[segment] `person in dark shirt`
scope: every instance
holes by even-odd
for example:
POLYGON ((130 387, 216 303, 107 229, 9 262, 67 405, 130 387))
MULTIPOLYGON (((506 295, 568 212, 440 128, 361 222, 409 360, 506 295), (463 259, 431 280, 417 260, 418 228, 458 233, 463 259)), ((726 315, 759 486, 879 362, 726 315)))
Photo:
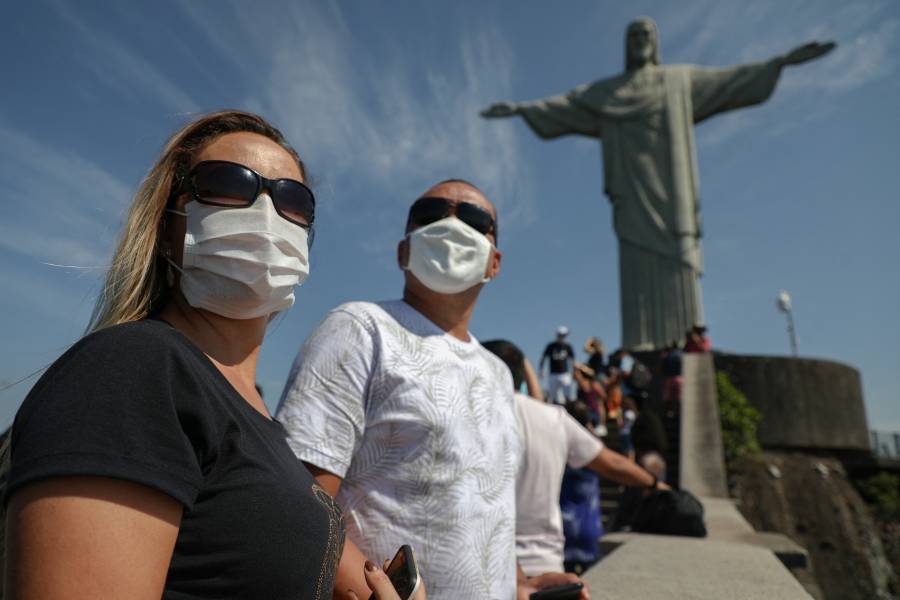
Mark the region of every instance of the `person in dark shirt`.
POLYGON ((572 388, 573 381, 571 371, 575 358, 575 354, 570 344, 566 341, 569 332, 567 327, 561 325, 557 330, 556 340, 546 346, 539 364, 540 376, 544 376, 544 364, 549 361, 549 375, 547 379, 548 387, 548 397, 550 401, 559 404, 563 404, 574 399, 572 388))
POLYGON ((672 342, 669 346, 663 353, 661 357, 661 372, 663 376, 663 387, 662 398, 667 411, 672 410, 680 403, 683 384, 682 367, 683 359, 683 355, 681 350, 676 342, 672 342))
POLYGON ((587 339, 584 345, 584 350, 588 355, 587 364, 595 373, 598 381, 602 381, 606 368, 606 356, 604 347, 602 341, 596 337, 591 336, 587 339))
POLYGON ((695 324, 686 334, 686 342, 684 348, 684 353, 703 353, 712 351, 711 341, 706 332, 708 328, 703 324, 695 324))
MULTIPOLYGON (((27 396, 14 421, 3 505, 7 512, 6 596, 27 600, 49 598, 332 598, 334 576, 345 540, 340 509, 292 454, 281 423, 273 420, 254 385, 258 353, 271 317, 294 304, 294 288, 308 276, 315 203, 300 157, 277 130, 255 114, 228 110, 199 118, 175 134, 138 191, 87 333, 47 370, 27 396)), ((367 567, 367 582, 378 598, 397 599, 380 569, 367 567)))
POLYGON ((602 437, 607 435, 605 403, 606 399, 606 391, 596 378, 596 373, 586 365, 576 362, 574 366, 573 373, 576 384, 576 399, 588 406, 592 431, 597 435, 602 437))

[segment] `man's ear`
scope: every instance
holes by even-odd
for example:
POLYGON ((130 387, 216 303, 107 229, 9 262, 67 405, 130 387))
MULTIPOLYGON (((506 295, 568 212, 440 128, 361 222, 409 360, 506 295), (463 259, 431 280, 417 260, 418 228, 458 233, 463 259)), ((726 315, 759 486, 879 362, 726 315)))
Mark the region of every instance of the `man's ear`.
POLYGON ((405 270, 408 265, 409 255, 409 246, 408 237, 404 237, 398 244, 397 249, 397 256, 398 266, 402 269, 400 270, 405 270))
POLYGON ((492 249, 492 254, 490 258, 486 275, 489 279, 493 280, 499 274, 502 260, 502 252, 494 246, 492 249))

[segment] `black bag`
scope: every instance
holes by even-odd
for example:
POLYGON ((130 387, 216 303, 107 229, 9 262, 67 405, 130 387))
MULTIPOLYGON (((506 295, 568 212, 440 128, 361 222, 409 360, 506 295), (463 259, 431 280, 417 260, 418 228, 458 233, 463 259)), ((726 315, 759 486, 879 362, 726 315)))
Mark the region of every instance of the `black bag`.
POLYGON ((689 492, 682 490, 659 490, 642 499, 631 522, 632 531, 643 533, 697 537, 705 537, 707 533, 703 519, 704 509, 699 500, 689 492))
POLYGON ((631 371, 625 380, 627 385, 631 388, 637 390, 643 390, 649 387, 652 380, 652 374, 648 368, 644 364, 639 361, 635 360, 631 371))

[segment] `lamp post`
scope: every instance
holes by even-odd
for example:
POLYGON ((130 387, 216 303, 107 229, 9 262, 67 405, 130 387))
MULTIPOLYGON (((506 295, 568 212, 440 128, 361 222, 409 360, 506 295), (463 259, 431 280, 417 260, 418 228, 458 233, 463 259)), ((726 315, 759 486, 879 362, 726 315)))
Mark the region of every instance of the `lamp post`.
POLYGON ((777 296, 776 305, 778 309, 786 315, 787 321, 787 329, 792 350, 792 354, 796 357, 798 356, 798 350, 793 317, 791 297, 787 291, 782 289, 777 296))

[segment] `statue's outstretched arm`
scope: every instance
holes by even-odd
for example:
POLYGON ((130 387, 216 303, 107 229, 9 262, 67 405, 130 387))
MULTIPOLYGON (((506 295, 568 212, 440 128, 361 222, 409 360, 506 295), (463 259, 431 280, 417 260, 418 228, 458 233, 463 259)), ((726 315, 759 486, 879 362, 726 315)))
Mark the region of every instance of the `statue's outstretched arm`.
POLYGON ((800 64, 816 59, 824 55, 833 50, 836 46, 835 42, 830 41, 825 43, 811 42, 797 47, 793 49, 786 54, 775 59, 781 67, 800 64))
POLYGON ((498 118, 514 116, 519 114, 518 104, 511 102, 496 102, 480 112, 480 116, 487 118, 498 118))
POLYGON ((481 111, 480 115, 485 118, 497 118, 521 116, 532 130, 543 139, 550 139, 569 134, 577 134, 595 138, 600 138, 597 114, 581 105, 578 101, 587 86, 580 86, 567 93, 538 100, 517 103, 511 102, 497 102, 481 111))

